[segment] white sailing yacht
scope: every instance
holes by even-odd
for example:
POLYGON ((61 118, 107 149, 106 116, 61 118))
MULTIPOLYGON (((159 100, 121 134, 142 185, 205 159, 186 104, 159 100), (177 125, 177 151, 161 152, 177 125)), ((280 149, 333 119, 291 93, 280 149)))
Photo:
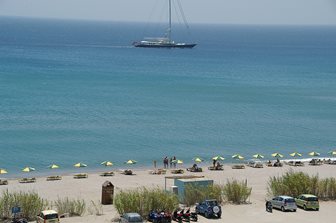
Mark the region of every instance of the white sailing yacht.
POLYGON ((172 26, 172 21, 171 16, 172 12, 171 11, 171 7, 172 5, 171 0, 168 0, 169 5, 168 10, 169 8, 168 15, 169 15, 168 22, 167 36, 166 37, 152 38, 145 38, 144 40, 132 43, 134 44, 132 45, 136 47, 151 48, 192 48, 198 44, 194 43, 178 43, 174 42, 171 38, 172 26))

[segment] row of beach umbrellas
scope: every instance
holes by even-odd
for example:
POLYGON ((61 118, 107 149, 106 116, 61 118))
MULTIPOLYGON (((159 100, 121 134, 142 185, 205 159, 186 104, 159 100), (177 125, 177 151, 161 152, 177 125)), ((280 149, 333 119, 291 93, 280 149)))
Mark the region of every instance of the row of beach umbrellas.
MULTIPOLYGON (((245 157, 239 154, 235 154, 231 156, 232 159, 237 160, 243 160, 246 158, 245 157)), ((88 166, 84 163, 79 162, 73 165, 74 167, 79 168, 87 167, 88 166)), ((288 155, 292 156, 291 157, 295 158, 302 157, 302 153, 294 152, 288 155)), ((25 167, 21 170, 24 172, 31 172, 35 171, 35 168, 31 167, 25 167)), ((223 161, 225 158, 222 156, 218 155, 214 157, 212 157, 212 160, 219 161, 223 161)), ((113 166, 113 163, 110 161, 105 161, 100 164, 107 167, 113 166)), ((308 153, 309 156, 316 157, 320 156, 320 153, 316 152, 317 151, 313 151, 308 153)), ((283 154, 279 153, 274 153, 270 155, 275 158, 283 158, 284 156, 283 154)), ((258 159, 263 159, 265 155, 259 154, 254 154, 251 158, 258 159)), ((195 157, 194 159, 193 157, 193 161, 197 163, 201 163, 205 160, 200 157, 195 157)), ((137 161, 133 160, 128 160, 124 162, 125 164, 132 165, 137 163, 137 161)), ((60 168, 60 166, 56 164, 52 164, 47 167, 51 169, 56 169, 60 168)), ((183 164, 183 160, 176 159, 178 160, 174 160, 171 162, 178 164, 183 164)), ((328 154, 332 156, 336 156, 336 150, 328 152, 328 154)), ((4 169, 0 168, 0 174, 4 174, 8 173, 6 169, 4 169)))
MULTIPOLYGON (((35 171, 36 169, 32 167, 27 167, 29 166, 22 168, 22 172, 26 172, 26 173, 35 171)), ((88 166, 84 163, 83 163, 80 162, 73 165, 76 168, 81 168, 86 167, 88 166)), ((110 161, 105 161, 100 164, 107 167, 112 166, 113 166, 113 163, 110 161)), ((60 168, 60 166, 56 164, 52 164, 47 167, 50 169, 56 169, 60 168)), ((124 164, 132 165, 137 163, 137 161, 133 160, 129 160, 124 162, 126 163, 124 164)), ((6 169, 0 168, 0 174, 6 174, 8 173, 6 169)))

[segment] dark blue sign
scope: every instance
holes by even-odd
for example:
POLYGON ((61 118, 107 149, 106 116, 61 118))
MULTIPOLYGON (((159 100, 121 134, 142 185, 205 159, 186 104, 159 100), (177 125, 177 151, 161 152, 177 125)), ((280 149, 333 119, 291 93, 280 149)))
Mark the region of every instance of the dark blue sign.
POLYGON ((21 208, 19 207, 12 207, 12 214, 20 213, 21 212, 21 208))

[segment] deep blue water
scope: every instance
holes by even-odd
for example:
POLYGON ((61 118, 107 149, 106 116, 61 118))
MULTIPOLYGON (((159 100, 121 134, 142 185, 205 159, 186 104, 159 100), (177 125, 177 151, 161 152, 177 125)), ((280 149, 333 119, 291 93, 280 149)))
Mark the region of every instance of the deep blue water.
POLYGON ((45 167, 51 163, 58 163, 64 172, 72 170, 75 162, 86 162, 90 169, 100 168, 99 163, 105 160, 112 160, 118 168, 123 166, 123 160, 132 159, 139 161, 138 166, 150 166, 155 159, 161 162, 162 156, 176 156, 189 164, 194 156, 200 156, 208 160, 214 155, 221 154, 230 162, 230 155, 240 153, 248 158, 255 153, 261 153, 269 157, 272 152, 280 152, 286 155, 294 151, 302 152, 305 156, 312 150, 325 154, 336 147, 336 27, 264 26, 192 25, 191 35, 187 35, 178 27, 174 34, 175 39, 196 41, 199 45, 192 50, 142 49, 130 47, 132 42, 144 36, 144 24, 76 21, 38 20, 0 17, 0 168, 5 168, 12 174, 19 174, 22 167, 27 166, 37 167, 37 173, 48 171, 45 167))

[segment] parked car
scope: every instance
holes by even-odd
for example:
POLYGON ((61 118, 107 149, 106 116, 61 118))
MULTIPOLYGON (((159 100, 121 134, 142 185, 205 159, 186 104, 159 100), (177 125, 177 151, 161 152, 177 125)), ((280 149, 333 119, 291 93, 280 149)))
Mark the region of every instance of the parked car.
POLYGON ((271 202, 273 208, 281 209, 281 211, 285 211, 290 210, 294 212, 296 212, 297 206, 294 198, 289 196, 277 196, 272 199, 271 202))
POLYGON ((196 205, 196 213, 199 214, 203 214, 206 218, 215 217, 220 218, 222 213, 221 207, 218 203, 217 200, 205 200, 204 202, 198 203, 196 205))
POLYGON ((43 210, 45 211, 41 211, 41 212, 37 217, 37 221, 35 222, 40 223, 59 223, 60 221, 59 217, 58 212, 57 212, 53 210, 43 210))
POLYGON ((306 194, 301 194, 295 199, 297 206, 303 208, 305 210, 309 209, 313 209, 317 211, 319 210, 319 202, 318 197, 314 196, 316 195, 306 194))
POLYGON ((140 214, 136 213, 126 213, 122 215, 119 222, 122 223, 143 223, 144 221, 142 217, 141 218, 140 214))

